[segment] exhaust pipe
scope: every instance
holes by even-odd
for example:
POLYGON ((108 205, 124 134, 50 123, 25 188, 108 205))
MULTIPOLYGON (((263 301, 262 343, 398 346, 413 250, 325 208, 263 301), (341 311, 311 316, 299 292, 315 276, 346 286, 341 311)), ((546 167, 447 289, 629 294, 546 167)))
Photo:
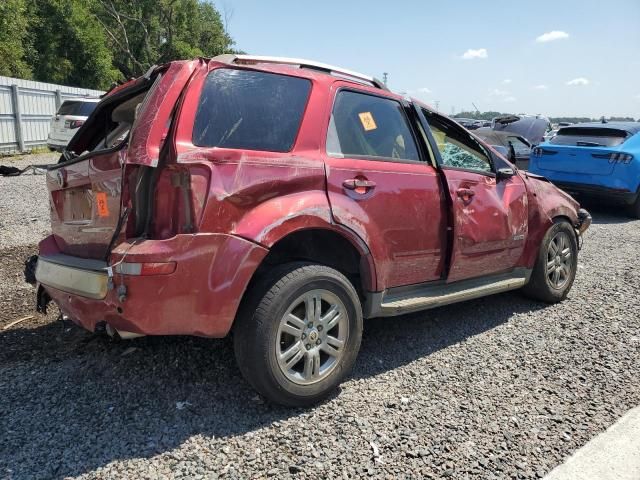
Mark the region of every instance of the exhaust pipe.
POLYGON ((146 336, 140 333, 130 332, 119 330, 107 323, 105 326, 105 330, 108 335, 113 338, 119 338, 123 340, 129 340, 142 337, 146 336))

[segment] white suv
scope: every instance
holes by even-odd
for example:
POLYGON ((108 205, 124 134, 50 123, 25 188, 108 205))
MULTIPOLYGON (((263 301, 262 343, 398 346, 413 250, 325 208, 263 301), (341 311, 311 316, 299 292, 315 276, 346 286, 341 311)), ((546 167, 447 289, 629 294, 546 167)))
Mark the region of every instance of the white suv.
POLYGON ((53 150, 60 151, 64 149, 72 138, 79 128, 93 111, 100 100, 99 98, 78 98, 70 100, 65 100, 61 105, 56 114, 52 119, 49 133, 47 141, 47 146, 53 150))

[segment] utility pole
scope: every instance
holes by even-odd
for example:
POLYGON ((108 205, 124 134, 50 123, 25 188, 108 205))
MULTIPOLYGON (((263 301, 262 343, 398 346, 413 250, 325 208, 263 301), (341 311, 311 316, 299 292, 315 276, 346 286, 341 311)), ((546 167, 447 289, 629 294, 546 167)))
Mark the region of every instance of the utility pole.
POLYGON ((439 106, 440 102, 439 100, 435 100, 434 103, 436 110, 436 112, 439 112, 439 106))
POLYGON ((383 72, 383 82, 385 86, 387 86, 388 78, 388 74, 387 72, 383 72))

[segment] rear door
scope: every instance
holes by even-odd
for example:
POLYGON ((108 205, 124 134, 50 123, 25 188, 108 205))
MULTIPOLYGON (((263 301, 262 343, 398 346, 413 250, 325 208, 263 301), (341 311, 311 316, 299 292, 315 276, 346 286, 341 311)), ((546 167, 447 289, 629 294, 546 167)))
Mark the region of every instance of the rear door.
POLYGON ((399 99, 380 95, 380 91, 356 90, 345 87, 337 89, 328 128, 325 159, 328 195, 334 220, 352 230, 368 243, 375 263, 378 282, 377 290, 438 279, 442 276, 446 228, 441 184, 436 170, 421 154, 409 121, 410 111, 399 99))
POLYGON ((450 267, 447 277, 448 282, 479 277, 511 270, 515 267, 522 254, 528 233, 528 210, 526 188, 522 179, 517 175, 498 181, 490 154, 474 137, 450 120, 423 109, 421 118, 430 130, 435 147, 439 153, 440 168, 446 180, 453 219, 453 235, 450 267))

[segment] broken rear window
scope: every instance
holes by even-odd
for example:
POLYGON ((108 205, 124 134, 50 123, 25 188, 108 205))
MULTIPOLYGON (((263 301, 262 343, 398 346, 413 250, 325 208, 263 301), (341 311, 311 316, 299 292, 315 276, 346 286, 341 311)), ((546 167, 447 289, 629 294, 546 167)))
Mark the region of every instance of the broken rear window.
POLYGON ((305 79, 263 72, 228 69, 216 69, 208 75, 201 95, 193 131, 193 143, 198 146, 231 148, 283 152, 291 150, 297 134, 310 91, 311 83, 305 79))
POLYGON ((583 128, 569 127, 560 129, 555 137, 550 140, 551 144, 581 146, 594 146, 611 147, 620 145, 626 140, 628 133, 623 130, 608 128, 583 128))

